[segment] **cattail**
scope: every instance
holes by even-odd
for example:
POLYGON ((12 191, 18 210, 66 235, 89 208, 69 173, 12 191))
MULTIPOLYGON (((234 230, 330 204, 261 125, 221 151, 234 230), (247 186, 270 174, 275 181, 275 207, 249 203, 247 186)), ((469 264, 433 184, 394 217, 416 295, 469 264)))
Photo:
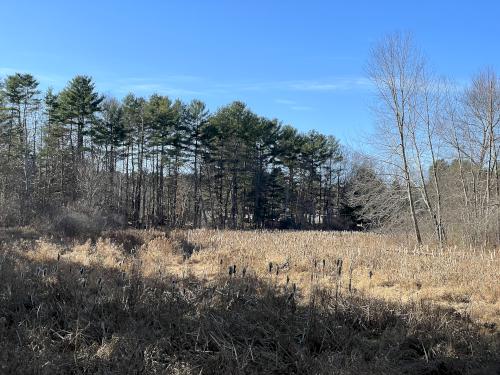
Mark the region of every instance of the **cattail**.
POLYGON ((273 263, 271 262, 269 262, 269 267, 268 265, 269 273, 271 273, 273 268, 273 263))
POLYGON ((220 265, 224 264, 223 263, 223 260, 221 258, 220 260, 220 265))
POLYGON ((286 281, 286 285, 288 285, 290 280, 288 275, 287 274, 286 281))
POLYGON ((233 272, 233 266, 229 266, 229 276, 232 276, 233 272))
POLYGON ((323 261, 322 259, 323 269, 325 268, 326 262, 324 258, 323 261))
POLYGON ((233 265, 233 274, 236 274, 236 265, 233 265))
POLYGON ((296 291, 296 285, 294 282, 292 287, 294 294, 296 291))
POLYGON ((60 260, 60 253, 58 253, 57 258, 57 262, 61 261, 60 260))
POLYGON ((242 272, 243 277, 245 277, 246 273, 246 267, 243 267, 242 272))
POLYGON ((373 273, 371 269, 369 272, 369 278, 371 279, 373 275, 373 273))
POLYGON ((343 261, 340 257, 339 260, 338 258, 336 263, 337 267, 337 270, 338 276, 341 276, 342 272, 343 261))
POLYGON ((315 258, 314 263, 314 267, 316 270, 317 266, 317 261, 315 258))

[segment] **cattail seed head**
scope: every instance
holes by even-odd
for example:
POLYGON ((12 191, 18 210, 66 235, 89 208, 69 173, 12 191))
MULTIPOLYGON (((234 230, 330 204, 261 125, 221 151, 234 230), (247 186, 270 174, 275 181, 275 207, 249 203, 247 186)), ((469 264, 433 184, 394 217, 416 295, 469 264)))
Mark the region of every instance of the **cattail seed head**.
POLYGON ((273 267, 273 263, 271 262, 269 262, 268 269, 270 274, 272 271, 273 267))
POLYGON ((338 277, 339 276, 341 276, 342 272, 343 261, 340 257, 339 260, 338 258, 336 262, 337 268, 338 277))

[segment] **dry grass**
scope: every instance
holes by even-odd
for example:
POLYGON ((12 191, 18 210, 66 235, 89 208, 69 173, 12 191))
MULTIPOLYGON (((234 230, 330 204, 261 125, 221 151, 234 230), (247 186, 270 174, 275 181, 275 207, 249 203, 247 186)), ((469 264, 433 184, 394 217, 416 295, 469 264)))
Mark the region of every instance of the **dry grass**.
POLYGON ((498 283, 499 256, 494 251, 424 250, 418 253, 392 238, 370 234, 311 232, 287 232, 175 231, 167 235, 157 231, 122 231, 105 233, 97 240, 84 242, 38 238, 34 230, 0 231, 0 373, 76 373, 217 374, 262 373, 365 374, 378 373, 399 374, 494 373, 499 370, 498 283))
POLYGON ((398 303, 425 301, 455 309, 459 314, 468 314, 473 320, 500 327, 500 252, 494 249, 460 249, 453 247, 442 249, 425 247, 420 249, 403 244, 401 240, 389 236, 367 233, 333 232, 255 232, 197 230, 173 232, 172 237, 181 239, 199 250, 189 260, 190 270, 199 276, 215 277, 220 271, 220 258, 225 268, 230 264, 236 264, 239 269, 245 268, 260 278, 267 278, 283 286, 287 277, 308 292, 313 287, 333 288, 338 284, 345 290, 351 285, 351 291, 360 292, 369 296, 398 303), (270 277, 268 270, 269 261, 276 265, 288 265, 276 276, 270 277), (343 261, 343 270, 340 281, 336 274, 338 258, 343 261))

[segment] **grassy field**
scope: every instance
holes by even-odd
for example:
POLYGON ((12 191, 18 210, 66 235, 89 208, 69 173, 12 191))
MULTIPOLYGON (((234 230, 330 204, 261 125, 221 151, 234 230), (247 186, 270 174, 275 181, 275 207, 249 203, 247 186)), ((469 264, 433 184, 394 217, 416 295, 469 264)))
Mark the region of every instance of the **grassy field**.
POLYGON ((230 374, 259 373, 364 374, 494 374, 499 372, 500 325, 500 254, 492 249, 426 248, 417 249, 393 237, 366 233, 220 231, 198 230, 169 232, 128 230, 103 233, 94 240, 51 238, 29 229, 0 230, 0 373, 63 373, 230 374))

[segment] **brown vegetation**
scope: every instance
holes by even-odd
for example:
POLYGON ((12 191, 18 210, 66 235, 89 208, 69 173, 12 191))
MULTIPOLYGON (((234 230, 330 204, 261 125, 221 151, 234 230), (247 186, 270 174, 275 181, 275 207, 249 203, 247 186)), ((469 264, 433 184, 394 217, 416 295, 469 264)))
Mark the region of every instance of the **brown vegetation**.
POLYGON ((306 232, 173 231, 167 235, 161 232, 132 230, 103 233, 97 240, 84 242, 39 238, 34 230, 9 230, 0 233, 0 373, 175 373, 179 374, 288 373, 342 374, 379 373, 439 374, 452 373, 496 373, 499 356, 499 255, 493 250, 415 249, 394 238, 373 234, 306 232))

